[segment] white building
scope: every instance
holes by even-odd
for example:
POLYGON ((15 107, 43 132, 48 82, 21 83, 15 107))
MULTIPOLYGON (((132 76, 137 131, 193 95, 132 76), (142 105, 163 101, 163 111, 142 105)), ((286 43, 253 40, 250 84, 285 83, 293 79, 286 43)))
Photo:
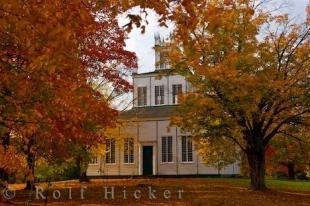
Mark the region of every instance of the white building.
MULTIPOLYGON (((87 172, 88 176, 117 176, 122 175, 126 176, 143 175, 195 175, 218 174, 217 169, 205 165, 195 149, 195 145, 191 140, 190 134, 182 132, 179 128, 170 125, 170 118, 178 104, 178 93, 191 91, 191 86, 181 75, 174 74, 168 63, 163 61, 164 52, 166 48, 165 42, 158 37, 155 37, 155 51, 156 69, 152 72, 137 74, 133 74, 133 81, 134 89, 133 93, 134 101, 132 109, 124 112, 121 115, 124 120, 129 120, 127 126, 119 128, 119 134, 127 138, 118 140, 114 138, 107 140, 105 156, 94 158, 89 165, 87 172)), ((222 170, 220 174, 240 174, 239 166, 236 162, 222 170)))

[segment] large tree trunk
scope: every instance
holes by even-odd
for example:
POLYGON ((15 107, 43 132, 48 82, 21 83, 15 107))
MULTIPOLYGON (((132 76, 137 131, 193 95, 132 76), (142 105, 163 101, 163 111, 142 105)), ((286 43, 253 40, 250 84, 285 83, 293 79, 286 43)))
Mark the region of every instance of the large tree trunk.
POLYGON ((294 168, 295 166, 293 162, 289 162, 286 164, 288 171, 288 178, 292 180, 296 179, 295 178, 295 172, 294 168))
POLYGON ((89 182, 89 179, 87 175, 86 171, 82 171, 79 179, 80 182, 89 182))
POLYGON ((83 163, 84 165, 83 158, 84 157, 78 156, 76 159, 76 164, 78 169, 79 177, 79 181, 82 182, 89 182, 89 178, 87 177, 86 170, 84 168, 83 163))
POLYGON ((35 155, 33 153, 29 153, 27 156, 27 161, 28 167, 30 170, 32 176, 31 178, 27 178, 26 184, 26 188, 25 189, 29 190, 33 190, 34 188, 34 177, 35 161, 35 155))
POLYGON ((27 164, 29 171, 30 169, 31 175, 30 179, 28 176, 26 183, 26 187, 25 189, 29 190, 33 190, 34 188, 34 181, 35 159, 35 155, 33 149, 34 144, 35 146, 35 142, 34 138, 30 138, 28 143, 27 144, 27 150, 25 151, 27 158, 27 164))
POLYGON ((248 161, 250 168, 251 188, 254 190, 263 191, 267 189, 265 183, 265 155, 264 151, 259 152, 255 151, 252 150, 254 149, 248 149, 247 151, 247 155, 248 161))

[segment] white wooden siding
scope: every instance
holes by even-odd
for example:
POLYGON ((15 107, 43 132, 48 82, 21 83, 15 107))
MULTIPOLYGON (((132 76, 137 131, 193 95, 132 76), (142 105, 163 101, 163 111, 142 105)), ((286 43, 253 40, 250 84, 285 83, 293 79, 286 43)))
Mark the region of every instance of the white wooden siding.
MULTIPOLYGON (((117 143, 116 154, 115 153, 116 160, 116 164, 106 164, 103 157, 98 159, 98 165, 89 165, 87 172, 87 175, 92 176, 97 176, 101 175, 105 176, 114 175, 142 175, 142 147, 145 145, 153 145, 153 170, 155 175, 183 175, 218 174, 217 169, 205 165, 195 150, 195 146, 193 146, 193 162, 182 162, 182 150, 181 137, 184 135, 190 135, 190 133, 183 132, 178 128, 170 126, 169 120, 149 120, 143 122, 132 124, 130 127, 122 129, 119 131, 131 133, 128 137, 134 137, 134 163, 130 164, 124 163, 123 159, 124 157, 123 144, 117 143), (171 136, 172 139, 173 162, 162 163, 161 152, 161 136, 171 136)), ((221 172, 221 174, 240 174, 239 163, 235 163, 224 168, 221 172)))

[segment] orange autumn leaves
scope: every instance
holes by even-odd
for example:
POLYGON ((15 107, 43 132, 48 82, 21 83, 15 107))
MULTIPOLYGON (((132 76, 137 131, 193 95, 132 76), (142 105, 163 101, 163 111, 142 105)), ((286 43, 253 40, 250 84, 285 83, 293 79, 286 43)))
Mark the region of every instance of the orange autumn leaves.
POLYGON ((18 135, 25 138, 34 138, 46 147, 51 140, 58 145, 69 140, 78 143, 89 146, 94 145, 103 140, 103 134, 101 130, 116 124, 117 111, 113 109, 107 99, 100 91, 95 89, 97 84, 101 81, 105 81, 107 85, 111 85, 120 93, 131 91, 131 85, 123 76, 123 71, 130 71, 137 66, 135 54, 125 50, 125 35, 123 30, 118 27, 116 17, 110 12, 108 7, 104 7, 96 1, 33 1, 18 1, 0 0, 0 7, 0 122, 1 126, 18 135))
MULTIPOLYGON (((296 22, 285 14, 276 15, 261 7, 265 3, 261 1, 241 0, 221 1, 194 1, 178 4, 171 17, 175 22, 175 28, 172 38, 170 58, 174 68, 181 74, 185 76, 195 89, 192 94, 186 95, 179 109, 179 113, 174 119, 176 124, 184 129, 191 131, 197 136, 220 143, 221 138, 231 139, 232 147, 237 146, 247 155, 251 170, 251 187, 256 190, 262 190, 266 188, 264 181, 265 169, 265 151, 272 139, 286 137, 295 140, 302 139, 297 131, 305 130, 309 125, 309 111, 310 35, 309 22, 296 22)), ((308 134, 306 142, 309 144, 308 134)))

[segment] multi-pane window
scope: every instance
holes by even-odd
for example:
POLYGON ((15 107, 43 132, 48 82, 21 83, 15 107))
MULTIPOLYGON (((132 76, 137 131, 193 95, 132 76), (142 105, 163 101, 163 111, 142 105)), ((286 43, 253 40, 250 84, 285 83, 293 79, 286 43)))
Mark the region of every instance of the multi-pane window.
POLYGON ((147 105, 147 87, 138 87, 138 106, 143 106, 147 105))
POLYGON ((190 136, 182 136, 182 162, 192 162, 193 160, 193 147, 192 140, 190 136))
POLYGON ((166 137, 162 137, 162 162, 172 162, 173 158, 171 157, 173 157, 172 150, 172 137, 170 136, 164 136, 166 137))
POLYGON ((159 65, 159 69, 166 69, 167 67, 167 52, 161 51, 160 50, 159 57, 159 63, 158 61, 159 65))
POLYGON ((182 84, 174 84, 176 85, 172 85, 172 98, 173 98, 172 100, 173 104, 178 104, 178 98, 179 96, 182 92, 182 84))
POLYGON ((124 141, 124 163, 134 163, 134 142, 133 138, 126 138, 124 141))
POLYGON ((106 142, 106 163, 112 164, 110 163, 115 163, 115 139, 111 138, 113 139, 107 139, 106 142))
POLYGON ((158 85, 160 86, 155 86, 155 105, 165 104, 164 103, 164 85, 158 85))
POLYGON ((90 159, 89 164, 98 164, 98 158, 96 157, 94 157, 90 159))

